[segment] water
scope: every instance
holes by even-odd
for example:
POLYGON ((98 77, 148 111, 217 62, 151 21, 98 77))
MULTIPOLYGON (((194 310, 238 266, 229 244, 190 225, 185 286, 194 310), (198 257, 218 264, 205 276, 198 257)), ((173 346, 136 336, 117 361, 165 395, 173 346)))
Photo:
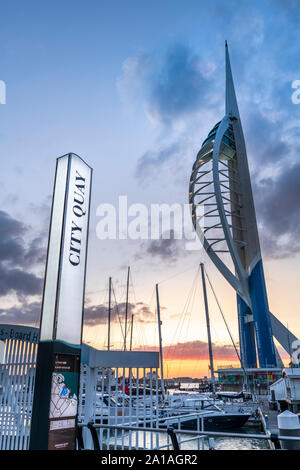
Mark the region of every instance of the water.
MULTIPOLYGON (((228 432, 243 434, 245 434, 245 439, 241 438, 219 437, 214 439, 215 444, 214 448, 217 450, 263 450, 268 449, 268 445, 266 441, 257 439, 252 439, 246 438, 247 434, 263 434, 259 428, 251 425, 245 425, 241 428, 237 429, 232 429, 228 432)), ((197 450, 197 442, 190 442, 182 445, 181 449, 192 450, 197 450)), ((182 441, 184 438, 182 436, 182 441)))
MULTIPOLYGON (((220 437, 214 439, 215 443, 215 450, 262 450, 269 449, 267 441, 263 440, 246 438, 247 434, 263 434, 260 426, 258 424, 257 426, 246 423, 242 428, 234 429, 229 430, 228 432, 241 434, 245 434, 245 439, 241 438, 220 437)), ((198 449, 198 444, 196 440, 191 442, 185 443, 181 446, 182 450, 194 450, 198 449)), ((196 387, 199 385, 196 383, 182 383, 181 386, 187 389, 196 387)), ((182 391, 178 390, 171 390, 170 394, 182 393, 182 391)), ((197 392, 188 391, 190 396, 197 395, 197 392)), ((182 435, 182 440, 188 439, 190 436, 186 435, 182 435)))
MULTIPOLYGON (((153 433, 141 431, 127 432, 118 431, 118 432, 113 431, 109 433, 109 439, 112 450, 115 445, 122 446, 130 446, 133 448, 137 445, 138 447, 147 449, 163 447, 161 450, 168 450, 165 446, 171 442, 169 437, 165 434, 159 433, 153 433)), ((266 440, 253 439, 246 438, 247 434, 262 434, 260 428, 252 425, 244 425, 242 428, 229 430, 229 432, 243 434, 245 434, 245 438, 218 437, 214 439, 214 448, 217 450, 262 450, 269 449, 266 440)), ((195 439, 191 440, 191 435, 185 434, 181 434, 180 443, 180 450, 202 450, 202 443, 195 439), (182 442, 187 440, 190 442, 182 442)), ((101 441, 106 443, 108 439, 106 433, 104 432, 101 441)), ((208 449, 208 443, 206 438, 204 444, 205 449, 208 449)), ((172 451, 172 446, 168 448, 172 451)))
MULTIPOLYGON (((134 431, 130 432, 124 431, 123 432, 111 430, 109 433, 109 439, 107 435, 103 435, 103 442, 106 443, 108 439, 112 447, 117 446, 134 448, 136 447, 147 449, 157 449, 163 447, 162 450, 172 449, 172 446, 168 447, 166 446, 171 443, 170 437, 165 433, 151 433, 148 431, 134 431)), ((217 450, 259 450, 268 449, 268 444, 266 440, 253 439, 247 438, 247 434, 263 434, 260 426, 252 423, 246 423, 243 427, 236 429, 230 429, 227 433, 233 433, 244 434, 245 438, 222 437, 214 438, 214 448, 217 450)), ((208 449, 208 441, 206 437, 202 442, 187 434, 177 434, 181 450, 196 450, 204 448, 208 449)), ((197 392, 188 391, 189 397, 197 396, 197 392)), ((170 391, 170 394, 183 393, 175 389, 170 391)), ((183 384, 194 386, 199 384, 183 384)))

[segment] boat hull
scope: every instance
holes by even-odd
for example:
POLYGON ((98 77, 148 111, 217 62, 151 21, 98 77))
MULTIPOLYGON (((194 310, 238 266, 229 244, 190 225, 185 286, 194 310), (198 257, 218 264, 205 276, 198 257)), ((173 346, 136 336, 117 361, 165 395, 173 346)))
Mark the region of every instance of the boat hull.
MULTIPOLYGON (((250 415, 246 414, 223 414, 225 415, 209 416, 203 418, 203 423, 204 427, 201 431, 224 431, 230 429, 237 429, 243 426, 249 419, 250 415)), ((180 429, 185 430, 198 430, 198 424, 196 418, 189 418, 191 419, 181 420, 180 429)), ((173 426, 176 430, 178 427, 178 423, 168 420, 168 426, 173 426)))

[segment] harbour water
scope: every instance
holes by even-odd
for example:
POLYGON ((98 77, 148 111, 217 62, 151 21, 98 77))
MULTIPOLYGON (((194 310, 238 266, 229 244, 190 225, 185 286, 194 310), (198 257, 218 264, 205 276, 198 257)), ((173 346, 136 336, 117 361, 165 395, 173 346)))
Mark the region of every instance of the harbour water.
MULTIPOLYGON (((165 434, 152 434, 142 431, 135 431, 130 433, 125 431, 114 431, 108 432, 106 430, 99 433, 99 441, 107 444, 108 440, 112 449, 117 444, 118 446, 128 448, 137 446, 137 447, 145 449, 157 449, 166 450, 168 449, 167 445, 171 443, 170 438, 165 434)), ((247 438, 247 434, 263 434, 259 426, 246 425, 241 428, 228 431, 234 433, 245 434, 245 438, 218 437, 214 439, 214 450, 264 450, 269 449, 266 440, 252 439, 247 438)), ((202 449, 202 442, 196 439, 191 439, 191 436, 187 434, 181 434, 179 440, 180 450, 198 450, 202 449)), ((208 449, 208 442, 205 438, 204 443, 205 449, 208 449)), ((172 446, 170 446, 168 450, 172 450, 172 446)))
MULTIPOLYGON (((243 434, 245 434, 245 439, 241 438, 219 437, 214 439, 215 445, 215 450, 263 450, 268 449, 268 445, 266 441, 257 439, 252 439, 246 438, 247 434, 263 434, 263 432, 260 425, 255 426, 255 425, 246 423, 243 427, 236 429, 232 429, 228 432, 243 434)), ((198 383, 182 383, 181 387, 186 390, 191 390, 187 393, 192 396, 197 395, 196 389, 198 388, 198 383)), ((197 441, 190 442, 182 444, 182 449, 191 450, 196 450, 198 447, 197 441)), ((183 393, 179 390, 174 390, 169 392, 170 394, 183 393)), ((182 440, 188 439, 188 435, 182 435, 182 440)))
POLYGON ((265 450, 269 448, 265 440, 253 439, 246 438, 246 434, 263 434, 260 427, 249 426, 247 424, 242 427, 236 430, 231 429, 231 432, 235 432, 245 434, 245 439, 241 438, 229 438, 231 437, 217 438, 215 440, 215 449, 218 450, 265 450))

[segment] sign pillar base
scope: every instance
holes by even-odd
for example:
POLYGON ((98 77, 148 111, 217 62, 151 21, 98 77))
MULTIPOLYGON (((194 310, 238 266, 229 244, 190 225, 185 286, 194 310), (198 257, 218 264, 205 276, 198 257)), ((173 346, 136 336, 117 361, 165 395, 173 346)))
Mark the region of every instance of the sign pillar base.
POLYGON ((76 435, 75 437, 79 389, 80 365, 81 348, 72 346, 60 341, 46 341, 39 344, 36 368, 35 389, 31 425, 31 434, 29 450, 74 450, 76 447, 76 435), (51 397, 49 409, 49 396, 51 397))

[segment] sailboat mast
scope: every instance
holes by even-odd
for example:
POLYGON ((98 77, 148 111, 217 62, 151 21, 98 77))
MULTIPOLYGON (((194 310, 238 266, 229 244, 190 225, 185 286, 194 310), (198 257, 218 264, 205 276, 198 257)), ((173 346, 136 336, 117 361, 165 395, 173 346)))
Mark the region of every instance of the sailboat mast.
POLYGON ((133 330, 133 326, 134 314, 132 314, 131 319, 131 325, 130 340, 130 351, 132 351, 132 346, 133 330))
POLYGON ((130 268, 131 267, 128 267, 127 280, 127 284, 126 299, 125 316, 125 324, 124 341, 124 351, 126 351, 127 347, 127 329, 128 311, 128 305, 129 287, 129 286, 130 268))
POLYGON ((163 397, 165 396, 164 376, 163 369, 163 359, 162 344, 161 325, 162 324, 160 316, 160 308, 159 299, 158 284, 156 284, 156 295, 157 307, 158 323, 159 343, 160 366, 161 376, 161 386, 163 397))
POLYGON ((213 360, 212 343, 211 338, 210 323, 208 305, 207 294, 205 277, 204 270, 204 264, 200 263, 202 279, 203 292, 205 309, 206 320, 207 330, 208 342, 209 352, 210 368, 211 374, 211 378, 213 393, 215 393, 215 384, 214 367, 213 360))
POLYGON ((110 336, 111 318, 111 277, 109 277, 109 295, 108 312, 108 352, 110 349, 110 336))

